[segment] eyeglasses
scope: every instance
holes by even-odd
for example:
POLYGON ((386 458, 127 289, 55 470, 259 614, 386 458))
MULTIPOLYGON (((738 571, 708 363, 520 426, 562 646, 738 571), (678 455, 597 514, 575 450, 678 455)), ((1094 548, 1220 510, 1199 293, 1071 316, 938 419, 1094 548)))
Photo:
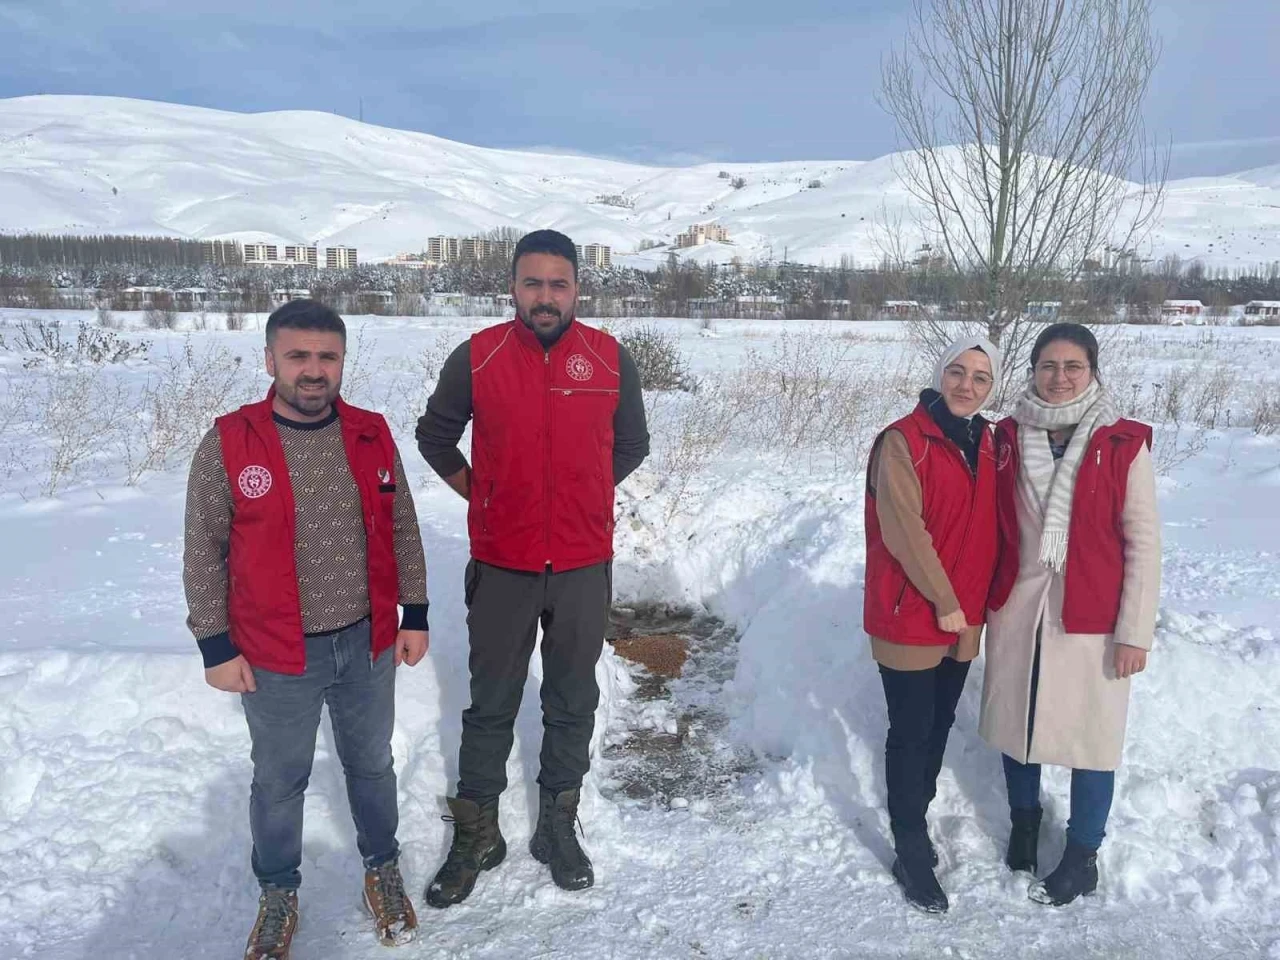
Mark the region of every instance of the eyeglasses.
POLYGON ((1037 376, 1041 376, 1047 379, 1054 379, 1060 372, 1070 380, 1076 381, 1089 372, 1090 368, 1089 364, 1076 361, 1069 361, 1065 363, 1058 363, 1050 361, 1038 363, 1034 368, 1037 376))
MULTIPOLYGON (((944 371, 944 376, 950 380, 959 383, 963 382, 968 374, 964 367, 958 366, 948 366, 944 371)), ((990 388, 993 383, 993 378, 985 372, 978 371, 972 374, 971 378, 974 384, 981 388, 990 388)))

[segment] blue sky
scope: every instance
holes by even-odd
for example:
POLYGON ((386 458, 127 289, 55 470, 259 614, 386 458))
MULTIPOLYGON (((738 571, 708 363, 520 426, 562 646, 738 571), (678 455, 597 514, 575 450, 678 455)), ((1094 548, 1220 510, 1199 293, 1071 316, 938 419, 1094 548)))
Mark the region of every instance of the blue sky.
MULTIPOLYGON (((874 102, 881 53, 904 34, 908 0, 737 0, 733 3, 659 0, 412 2, 365 3, 303 0, 0 0, 0 97, 39 93, 107 94, 165 100, 234 110, 317 109, 357 117, 362 103, 365 120, 489 146, 542 147, 664 164, 711 160, 867 159, 895 149, 893 125, 874 102)), ((1280 0, 1154 0, 1164 53, 1147 106, 1150 128, 1172 138, 1174 176, 1220 173, 1280 162, 1280 0)))

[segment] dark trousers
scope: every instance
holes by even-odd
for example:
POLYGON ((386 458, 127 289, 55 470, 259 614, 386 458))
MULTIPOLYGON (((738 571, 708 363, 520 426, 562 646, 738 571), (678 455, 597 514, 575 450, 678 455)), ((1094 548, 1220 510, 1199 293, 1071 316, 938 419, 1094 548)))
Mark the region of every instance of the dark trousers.
MULTIPOLYGON (((1114 793, 1115 773, 1111 771, 1073 769, 1072 774, 1069 817, 1067 829, 1067 840, 1096 851, 1103 841, 1114 793)), ((1031 810, 1041 807, 1040 794, 1041 764, 1022 764, 1007 755, 1002 755, 1008 797, 1011 810, 1031 810)), ((1038 635, 1032 673, 1027 742, 1029 748, 1033 731, 1040 662, 1040 641, 1038 635)))
POLYGON ((554 793, 579 787, 589 767, 589 753, 599 692, 594 669, 602 651, 611 601, 611 564, 604 563, 565 572, 529 573, 504 569, 473 560, 467 566, 465 595, 469 612, 471 706, 463 713, 458 796, 480 802, 500 795, 507 787, 506 764, 514 739, 514 723, 518 713, 539 623, 543 626, 541 699, 544 727, 538 783, 554 793))
POLYGON ((241 695, 252 743, 253 778, 250 799, 253 871, 262 886, 299 887, 301 876, 304 795, 311 772, 322 706, 328 704, 336 750, 344 771, 350 809, 356 827, 358 848, 366 867, 374 867, 399 857, 396 833, 398 826, 397 788, 391 748, 394 719, 395 653, 388 649, 373 663, 370 657, 370 623, 367 618, 342 630, 306 638, 306 671, 298 677, 254 668, 257 691, 241 695))
POLYGON ((945 657, 936 668, 917 671, 900 671, 879 666, 888 712, 889 728, 886 740, 885 763, 888 809, 898 855, 921 854, 927 847, 926 811, 936 793, 936 784, 957 705, 971 665, 945 657))

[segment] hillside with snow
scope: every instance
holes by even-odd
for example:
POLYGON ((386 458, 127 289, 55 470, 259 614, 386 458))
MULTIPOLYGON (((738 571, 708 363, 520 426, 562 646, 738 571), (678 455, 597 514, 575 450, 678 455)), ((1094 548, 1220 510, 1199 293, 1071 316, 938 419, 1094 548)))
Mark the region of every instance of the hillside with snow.
MULTIPOLYGON (((127 233, 356 246, 365 261, 421 250, 431 235, 469 235, 500 227, 556 227, 583 243, 608 243, 618 258, 651 243, 666 244, 692 223, 715 221, 727 227, 734 242, 695 249, 693 257, 721 261, 767 257, 833 264, 846 254, 863 263, 880 259, 876 223, 883 210, 909 224, 913 202, 894 176, 892 156, 868 161, 801 161, 657 167, 593 158, 475 147, 420 133, 394 130, 317 112, 235 113, 161 103, 104 97, 36 96, 0 100, 0 232, 127 233)), ((1212 266, 1250 266, 1280 260, 1280 165, 1227 176, 1172 181, 1163 215, 1144 254, 1157 259, 1170 254, 1212 266)), ((659 248, 620 261, 633 265, 657 264, 668 252, 659 248)))

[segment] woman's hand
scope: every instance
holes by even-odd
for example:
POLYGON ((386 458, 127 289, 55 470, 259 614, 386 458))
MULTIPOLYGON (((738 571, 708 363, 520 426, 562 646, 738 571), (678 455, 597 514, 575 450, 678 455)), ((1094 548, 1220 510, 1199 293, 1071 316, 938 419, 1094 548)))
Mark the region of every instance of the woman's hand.
POLYGON ((940 630, 947 633, 953 633, 958 634, 964 631, 968 626, 964 612, 960 609, 945 615, 939 615, 937 619, 937 623, 940 630))
POLYGON ((1145 669, 1147 660, 1147 651, 1128 644, 1116 643, 1115 648, 1115 671, 1117 678, 1124 679, 1141 672, 1145 669))

